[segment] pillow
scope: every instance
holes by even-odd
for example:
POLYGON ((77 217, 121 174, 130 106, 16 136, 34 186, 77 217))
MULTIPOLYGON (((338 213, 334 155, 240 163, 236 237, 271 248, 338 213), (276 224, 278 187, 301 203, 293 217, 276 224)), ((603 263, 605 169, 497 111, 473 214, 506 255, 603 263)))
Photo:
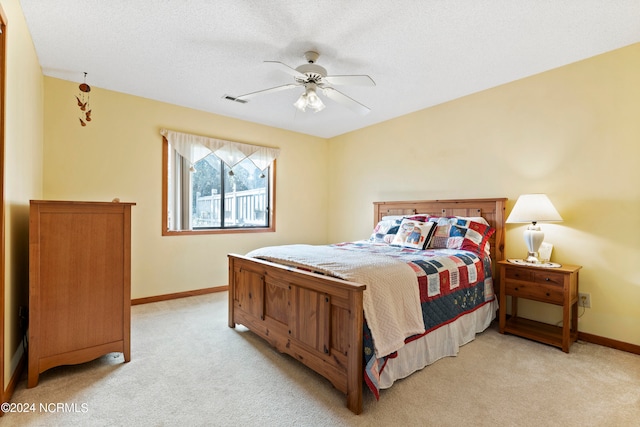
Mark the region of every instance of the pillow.
MULTIPOLYGON (((476 217, 462 217, 458 216, 457 218, 459 218, 474 221, 482 224, 489 225, 489 224, 485 218, 480 216, 476 217)), ((490 256, 490 245, 488 241, 488 239, 484 247, 484 251, 487 256, 490 256)))
POLYGON ((385 216, 382 220, 378 222, 371 235, 368 242, 377 243, 391 243, 394 237, 398 230, 403 218, 402 216, 385 216))
POLYGON ((451 221, 455 221, 455 218, 441 217, 430 217, 428 221, 436 223, 436 227, 432 239, 429 246, 431 248, 441 248, 439 249, 447 248, 447 242, 448 242, 451 225, 451 221))
POLYGON ((404 218, 400 224, 399 229, 392 242, 391 245, 423 250, 427 248, 431 239, 436 226, 436 224, 432 222, 424 222, 408 218, 404 218))
POLYGON ((486 224, 484 224, 468 219, 458 218, 450 222, 449 240, 447 240, 447 248, 452 249, 458 249, 471 251, 480 255, 485 251, 489 238, 495 233, 495 229, 486 224))
POLYGON ((455 225, 468 228, 467 224, 475 223, 489 227, 488 222, 482 217, 462 217, 458 216, 454 217, 434 217, 436 216, 427 218, 430 221, 436 222, 437 227, 432 240, 430 244, 430 248, 441 248, 460 249, 461 244, 460 239, 454 241, 450 244, 448 239, 461 237, 462 231, 454 231, 454 235, 452 235, 452 226, 455 225))

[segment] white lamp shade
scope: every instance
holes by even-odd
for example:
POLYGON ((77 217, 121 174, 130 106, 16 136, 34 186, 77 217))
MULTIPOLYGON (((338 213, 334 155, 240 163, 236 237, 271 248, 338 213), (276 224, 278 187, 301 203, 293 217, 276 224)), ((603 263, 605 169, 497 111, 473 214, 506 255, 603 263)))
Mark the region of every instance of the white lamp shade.
POLYGON ((545 194, 526 194, 520 196, 506 221, 508 223, 531 223, 524 232, 524 238, 528 251, 528 255, 526 261, 530 263, 538 263, 537 254, 541 244, 544 240, 544 234, 537 223, 542 222, 562 221, 562 218, 549 199, 545 194))
POLYGON ((547 222, 562 221, 562 218, 549 199, 545 194, 524 194, 519 197, 514 207, 506 221, 508 223, 528 223, 547 222))

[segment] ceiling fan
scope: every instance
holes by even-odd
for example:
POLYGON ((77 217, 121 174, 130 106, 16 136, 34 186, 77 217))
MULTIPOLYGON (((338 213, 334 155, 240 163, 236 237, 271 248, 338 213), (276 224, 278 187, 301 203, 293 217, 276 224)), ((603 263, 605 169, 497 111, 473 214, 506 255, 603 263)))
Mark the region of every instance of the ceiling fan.
POLYGON ((318 95, 318 91, 328 98, 362 115, 367 114, 371 109, 332 87, 342 85, 376 86, 374 80, 367 75, 340 75, 328 76, 325 68, 316 64, 319 54, 314 51, 306 51, 305 56, 307 63, 294 68, 278 61, 264 61, 275 66, 294 77, 294 83, 284 85, 249 93, 235 97, 225 96, 225 98, 244 103, 256 96, 304 86, 304 92, 293 105, 304 112, 308 107, 317 112, 326 107, 318 95))

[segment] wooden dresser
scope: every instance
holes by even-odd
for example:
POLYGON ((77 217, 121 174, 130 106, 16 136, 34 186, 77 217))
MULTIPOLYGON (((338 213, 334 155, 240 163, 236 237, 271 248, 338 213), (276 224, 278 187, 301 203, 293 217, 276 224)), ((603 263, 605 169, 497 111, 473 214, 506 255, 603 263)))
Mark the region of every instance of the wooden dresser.
POLYGON ((123 352, 125 362, 130 361, 130 311, 131 207, 134 203, 43 201, 30 201, 29 250, 30 254, 29 293, 28 387, 36 387, 40 373, 55 366, 83 363, 111 352, 123 352))

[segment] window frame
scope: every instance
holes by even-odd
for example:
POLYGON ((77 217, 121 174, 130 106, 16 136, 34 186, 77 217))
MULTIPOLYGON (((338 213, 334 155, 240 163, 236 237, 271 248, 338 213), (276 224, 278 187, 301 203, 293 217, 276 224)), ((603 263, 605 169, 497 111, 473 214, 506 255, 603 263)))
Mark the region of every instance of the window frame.
POLYGON ((162 161, 162 221, 161 225, 162 229, 162 236, 202 235, 223 234, 258 233, 276 232, 276 159, 269 167, 269 227, 245 227, 211 228, 191 230, 168 230, 168 194, 169 178, 168 174, 169 144, 167 138, 163 136, 162 161))

